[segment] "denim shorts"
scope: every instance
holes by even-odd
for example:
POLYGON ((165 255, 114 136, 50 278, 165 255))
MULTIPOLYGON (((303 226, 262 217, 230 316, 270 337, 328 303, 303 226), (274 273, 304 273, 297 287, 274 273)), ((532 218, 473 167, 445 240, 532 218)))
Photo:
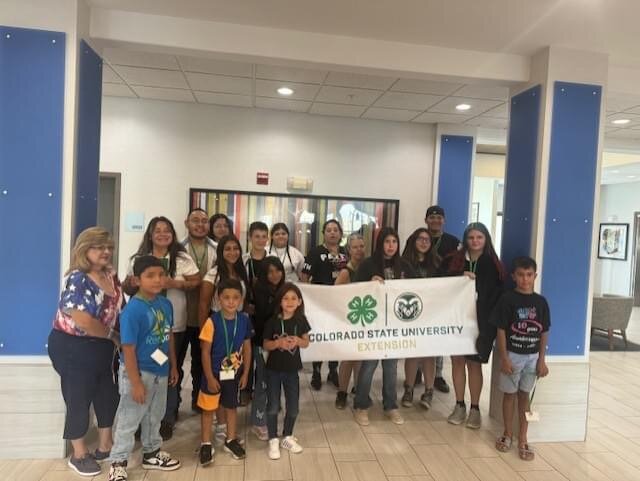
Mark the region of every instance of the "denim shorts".
POLYGON ((499 380, 499 388, 502 392, 512 394, 519 391, 526 392, 531 392, 535 385, 537 377, 537 364, 539 353, 527 354, 519 354, 508 351, 508 356, 511 361, 513 369, 513 374, 507 375, 501 372, 499 380))

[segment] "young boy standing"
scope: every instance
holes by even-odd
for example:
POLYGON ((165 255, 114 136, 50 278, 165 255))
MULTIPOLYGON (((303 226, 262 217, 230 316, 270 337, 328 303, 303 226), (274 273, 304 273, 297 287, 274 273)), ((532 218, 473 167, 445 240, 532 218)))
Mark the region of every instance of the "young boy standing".
POLYGON ((513 435, 513 420, 515 401, 517 397, 519 426, 518 447, 519 457, 528 462, 534 459, 535 455, 527 440, 528 421, 526 415, 529 409, 530 393, 535 388, 536 378, 546 376, 549 371, 545 361, 545 356, 550 325, 550 316, 549 307, 545 298, 534 292, 534 283, 537 276, 537 264, 531 257, 518 257, 513 262, 512 277, 516 285, 515 289, 504 293, 496 305, 492 314, 492 320, 497 327, 497 344, 501 365, 499 385, 504 394, 503 401, 503 411, 504 433, 496 441, 496 449, 504 453, 511 448, 513 435))
POLYGON ((224 411, 227 427, 227 436, 223 448, 236 459, 244 459, 245 451, 237 438, 237 408, 239 404, 239 390, 247 386, 251 356, 251 341, 252 333, 251 324, 246 314, 237 311, 242 302, 242 286, 237 279, 220 280, 217 290, 221 310, 217 312, 211 311, 210 316, 205 322, 200 333, 203 373, 198 401, 198 406, 202 409, 201 422, 201 431, 200 464, 204 466, 212 463, 214 451, 211 441, 211 427, 214 411, 219 408, 224 411))
POLYGON ((172 331, 173 316, 171 303, 164 297, 159 295, 165 287, 167 277, 161 260, 153 256, 139 256, 134 262, 133 273, 139 286, 137 294, 133 296, 123 311, 120 318, 121 341, 124 361, 120 366, 120 400, 117 412, 117 424, 110 458, 112 463, 108 475, 108 481, 125 481, 127 461, 134 447, 134 434, 140 424, 143 456, 142 468, 169 471, 180 468, 180 462, 161 450, 162 439, 159 433, 160 424, 165 412, 168 385, 175 385, 178 379, 174 343, 172 331))

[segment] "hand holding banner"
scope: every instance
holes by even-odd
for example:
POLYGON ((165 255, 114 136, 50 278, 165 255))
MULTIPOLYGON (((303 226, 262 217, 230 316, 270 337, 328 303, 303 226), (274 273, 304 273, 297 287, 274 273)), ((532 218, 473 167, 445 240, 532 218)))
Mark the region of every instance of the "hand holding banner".
POLYGON ((300 284, 304 300, 306 316, 312 328, 309 348, 303 350, 302 357, 305 362, 327 360, 355 360, 422 357, 445 355, 459 355, 476 353, 475 342, 478 335, 475 300, 475 282, 463 276, 457 277, 364 282, 333 286, 300 284))

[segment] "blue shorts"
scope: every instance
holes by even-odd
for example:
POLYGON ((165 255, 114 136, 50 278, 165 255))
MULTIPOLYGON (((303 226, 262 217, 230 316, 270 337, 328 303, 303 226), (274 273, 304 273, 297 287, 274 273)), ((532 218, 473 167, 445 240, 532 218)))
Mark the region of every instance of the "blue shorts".
POLYGON ((239 382, 240 374, 236 375, 235 379, 221 381, 218 373, 213 373, 220 386, 220 390, 215 392, 208 387, 204 374, 201 379, 201 387, 200 392, 203 396, 199 396, 198 405, 202 408, 209 411, 216 409, 218 405, 228 409, 236 409, 239 405, 239 382), (202 404, 200 400, 202 398, 202 404))
POLYGON ((501 372, 499 380, 499 389, 505 393, 512 394, 519 391, 526 392, 531 392, 535 385, 537 377, 537 364, 539 353, 529 354, 519 354, 508 351, 508 356, 511 361, 513 369, 513 374, 507 375, 501 372))

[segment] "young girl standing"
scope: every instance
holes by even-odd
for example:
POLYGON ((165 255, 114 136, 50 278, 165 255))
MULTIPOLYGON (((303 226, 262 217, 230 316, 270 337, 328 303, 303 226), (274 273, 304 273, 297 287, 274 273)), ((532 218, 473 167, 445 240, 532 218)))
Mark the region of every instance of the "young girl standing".
MULTIPOLYGON (((362 235, 358 233, 352 233, 347 240, 347 250, 349 257, 349 261, 344 269, 341 270, 335 282, 336 285, 355 282, 356 272, 365 255, 365 243, 362 235)), ((357 378, 360 367, 360 362, 356 361, 341 361, 339 367, 339 385, 335 403, 336 409, 346 409, 347 393, 349 383, 352 373, 354 374, 354 384, 357 384, 357 378)))
POLYGON ((466 421, 466 427, 476 429, 481 428, 481 417, 479 409, 479 401, 483 383, 482 365, 488 362, 496 335, 496 326, 489 322, 490 314, 502 291, 504 276, 504 269, 493 247, 490 234, 483 223, 472 223, 465 229, 463 237, 463 248, 447 259, 447 270, 450 275, 465 275, 475 281, 477 297, 476 306, 479 336, 476 342, 477 354, 465 356, 452 356, 452 374, 456 399, 456 405, 452 413, 448 418, 449 423, 459 425, 466 421), (464 399, 467 367, 471 403, 468 418, 464 399))
POLYGON ((286 282, 296 282, 300 280, 301 275, 305 260, 304 255, 296 248, 289 244, 289 230, 286 224, 282 223, 275 223, 271 230, 271 241, 268 250, 268 255, 277 257, 283 265, 285 269, 286 277, 286 282))
POLYGON ((276 298, 276 303, 278 314, 270 319, 265 326, 263 333, 264 340, 263 347, 270 353, 266 363, 266 374, 268 395, 267 414, 267 420, 269 440, 269 458, 274 460, 280 458, 280 448, 287 449, 293 453, 300 453, 303 449, 293 435, 293 429, 298 414, 299 404, 299 378, 298 371, 302 369, 300 349, 308 347, 309 343, 308 333, 311 329, 304 313, 304 305, 300 289, 295 284, 285 283, 280 289, 276 298), (277 433, 277 418, 280 407, 281 390, 284 390, 286 408, 283 429, 283 438, 280 443, 277 433))
MULTIPOLYGON (((432 244, 431 236, 427 228, 417 228, 408 239, 402 257, 412 265, 418 277, 425 278, 435 276, 440 266, 441 260, 432 244)), ((413 407, 413 394, 417 371, 419 365, 425 377, 425 391, 420 399, 420 405, 426 409, 431 408, 435 378, 436 357, 423 357, 406 359, 404 364, 405 374, 405 391, 401 402, 403 407, 413 407)))
POLYGON ((268 441, 268 434, 265 417, 267 401, 267 391, 265 369, 265 363, 263 355, 263 331, 266 322, 273 317, 276 311, 275 297, 278 290, 285 282, 284 267, 278 258, 272 257, 266 257, 263 263, 263 267, 260 271, 254 289, 254 296, 255 310, 253 318, 254 335, 253 340, 254 374, 254 382, 253 397, 251 409, 251 430, 260 441, 268 441))

